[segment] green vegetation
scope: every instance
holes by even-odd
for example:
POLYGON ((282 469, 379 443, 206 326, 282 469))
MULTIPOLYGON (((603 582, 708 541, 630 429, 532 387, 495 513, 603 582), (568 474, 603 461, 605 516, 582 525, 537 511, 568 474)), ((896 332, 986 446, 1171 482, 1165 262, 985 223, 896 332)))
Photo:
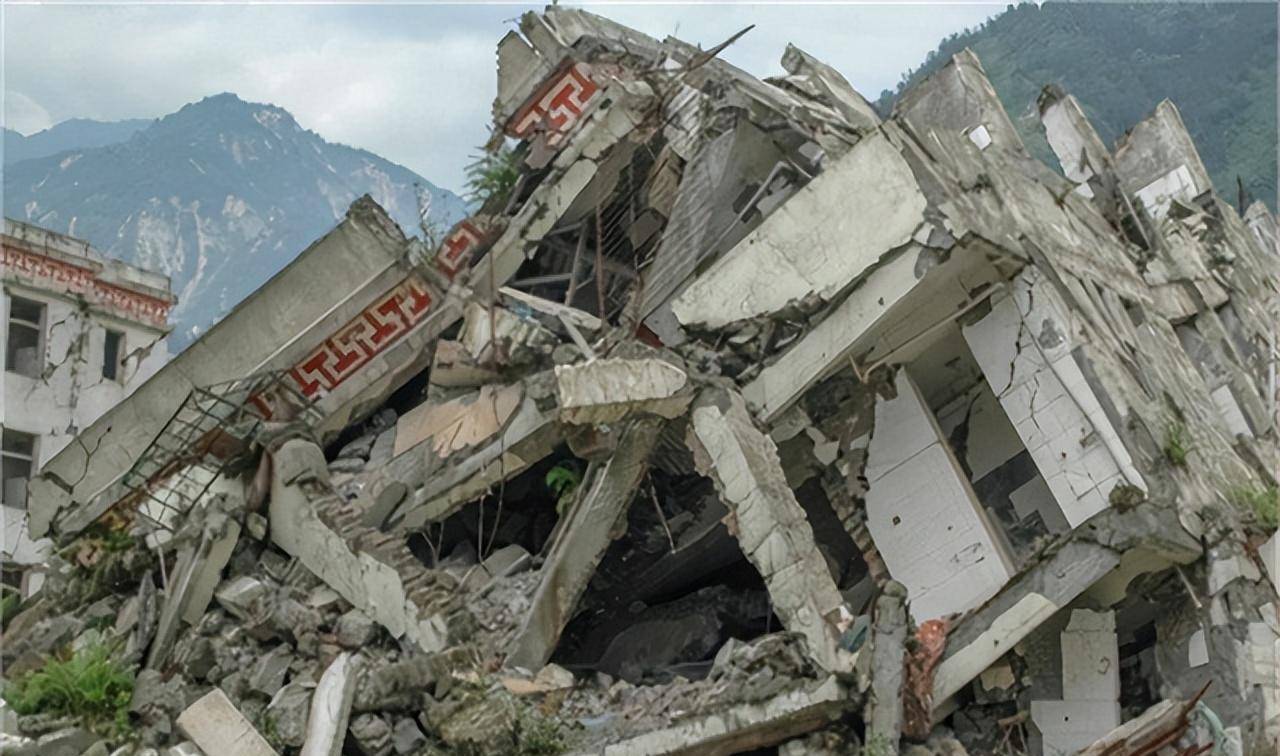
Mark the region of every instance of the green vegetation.
POLYGON ((545 483, 547 487, 557 497, 557 514, 562 513, 565 504, 572 500, 582 480, 582 473, 570 463, 561 462, 549 470, 545 477, 545 483))
POLYGON ((1257 524, 1267 531, 1275 531, 1280 524, 1280 487, 1273 486, 1243 487, 1235 489, 1229 497, 1235 505, 1252 514, 1257 524))
POLYGON ((1171 464, 1177 467, 1185 468, 1187 464, 1187 458, 1190 450, 1185 426, 1181 421, 1173 423, 1169 426, 1163 451, 1166 458, 1171 464))
POLYGON ((897 752, 887 737, 882 734, 876 734, 869 738, 860 751, 860 756, 891 756, 897 752))
POLYGON ((536 715, 531 712, 522 712, 517 719, 515 732, 518 752, 519 756, 557 756, 567 751, 567 746, 561 734, 559 724, 553 719, 536 715))
POLYGON ((503 145, 495 151, 484 151, 471 163, 466 167, 467 183, 467 200, 486 206, 492 201, 496 203, 504 203, 514 188, 520 176, 520 159, 513 148, 503 145))
POLYGON ((1040 130, 1035 101, 1044 84, 1055 83, 1077 97, 1104 141, 1110 144, 1133 125, 1147 116, 1162 99, 1170 99, 1178 108, 1221 197, 1236 200, 1237 174, 1249 194, 1276 207, 1277 18, 1273 3, 1073 3, 1051 2, 1013 6, 978 28, 947 37, 919 68, 905 73, 896 92, 884 91, 875 105, 884 114, 896 96, 968 46, 978 55, 1000 98, 1031 153, 1052 165, 1056 164, 1040 130))
POLYGON ((4 698, 17 714, 26 715, 39 713, 78 718, 84 726, 104 736, 125 737, 132 731, 127 714, 134 687, 133 674, 112 658, 109 649, 103 645, 92 645, 66 657, 50 657, 41 668, 21 676, 10 683, 4 693, 4 698))

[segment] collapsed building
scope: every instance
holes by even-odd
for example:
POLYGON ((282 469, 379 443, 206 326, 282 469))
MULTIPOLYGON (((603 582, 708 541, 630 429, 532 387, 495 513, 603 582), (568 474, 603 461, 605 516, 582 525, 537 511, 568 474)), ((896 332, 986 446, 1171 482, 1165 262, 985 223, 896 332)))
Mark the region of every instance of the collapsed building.
POLYGON ((339 225, 44 466, 30 487, 30 530, 59 544, 44 587, 5 623, 3 662, 11 682, 53 654, 103 644, 135 675, 125 737, 47 713, 5 712, 15 753, 136 753, 578 753, 582 754, 1091 753, 1270 753, 1280 737, 1275 331, 1280 312, 1275 218, 1262 204, 1236 209, 1217 195, 1173 104, 1165 102, 1108 149, 1071 96, 1047 86, 1037 105, 1059 172, 1031 158, 973 54, 964 52, 904 94, 886 121, 833 69, 791 45, 781 60, 786 75, 761 81, 678 39, 656 40, 589 13, 555 6, 526 16, 499 44, 495 142, 518 141, 519 179, 432 245, 406 237, 371 200, 359 200, 339 225))

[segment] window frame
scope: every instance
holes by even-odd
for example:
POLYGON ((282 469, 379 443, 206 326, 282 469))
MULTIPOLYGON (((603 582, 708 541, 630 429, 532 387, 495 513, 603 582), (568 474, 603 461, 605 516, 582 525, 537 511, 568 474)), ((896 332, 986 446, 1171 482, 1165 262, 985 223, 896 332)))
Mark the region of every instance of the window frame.
POLYGON ((123 331, 104 326, 103 349, 101 368, 103 379, 122 384, 124 383, 124 365, 127 347, 127 334, 123 331), (112 375, 107 374, 109 362, 108 346, 112 335, 117 336, 112 375))
POLYGON ((6 293, 6 310, 5 314, 6 342, 4 372, 38 380, 44 371, 46 346, 45 337, 45 324, 48 318, 48 304, 42 301, 6 293), (36 375, 30 375, 17 369, 16 365, 10 365, 10 356, 13 349, 13 332, 15 328, 28 329, 35 332, 36 340, 36 375), (14 316, 14 304, 19 302, 33 305, 39 309, 39 318, 35 321, 14 316))
MULTIPOLYGON (((3 499, 3 487, 6 480, 3 476, 4 463, 10 460, 15 460, 26 463, 27 467, 26 479, 28 483, 36 474, 38 467, 40 435, 6 427, 0 430, 0 499, 3 499), (10 434, 30 438, 31 450, 29 454, 8 449, 8 438, 10 434)), ((27 502, 25 495, 23 501, 13 504, 7 501, 0 502, 4 507, 25 511, 27 502)))

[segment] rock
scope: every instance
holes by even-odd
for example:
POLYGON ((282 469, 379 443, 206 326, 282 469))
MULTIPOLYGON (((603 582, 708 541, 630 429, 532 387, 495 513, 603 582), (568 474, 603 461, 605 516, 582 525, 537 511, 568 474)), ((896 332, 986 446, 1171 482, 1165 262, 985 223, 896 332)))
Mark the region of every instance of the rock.
POLYGON ((248 534, 253 538, 259 541, 265 541, 268 533, 268 519, 260 513, 254 512, 246 514, 245 524, 248 534))
POLYGON ((359 459, 362 461, 369 459, 371 450, 376 441, 377 435, 372 433, 361 436, 347 444, 338 452, 337 459, 359 459))
POLYGON ((328 464, 329 473, 340 473, 355 474, 363 471, 365 466, 364 460, 359 458, 339 458, 328 464))
POLYGON ((250 688, 269 697, 275 695, 282 687, 294 657, 289 647, 282 644, 277 646, 260 658, 254 666, 248 678, 248 683, 250 688))
POLYGON ((164 756, 206 756, 200 748, 190 741, 186 741, 170 748, 165 751, 164 756))
POLYGON ((347 649, 358 649, 369 643, 377 636, 378 628, 375 622, 363 612, 357 609, 353 609, 340 617, 336 624, 335 632, 338 644, 347 649))
POLYGON ((33 741, 29 740, 24 747, 4 751, 5 755, 22 756, 80 756, 87 750, 101 742, 98 736, 80 727, 68 727, 44 735, 33 741))
POLYGON ((368 456, 367 468, 375 468, 380 467, 390 461, 394 455, 396 431, 394 426, 378 434, 368 456))
POLYGON ((256 600, 267 592, 267 586, 257 579, 247 576, 241 576, 226 581, 219 586, 215 593, 215 600, 231 615, 243 621, 248 619, 253 605, 256 600))
POLYGON ((273 724, 275 733, 280 743, 293 747, 300 747, 305 741, 312 694, 311 690, 296 682, 292 682, 278 690, 267 706, 266 715, 273 724))
POLYGON ((416 753, 422 744, 426 742, 426 738, 414 719, 409 717, 402 717, 397 720, 392 732, 392 744, 395 753, 402 755, 416 753))
POLYGON ((393 732, 391 726, 381 717, 371 714, 361 714, 351 721, 349 730, 361 754, 365 756, 384 756, 392 751, 393 732))

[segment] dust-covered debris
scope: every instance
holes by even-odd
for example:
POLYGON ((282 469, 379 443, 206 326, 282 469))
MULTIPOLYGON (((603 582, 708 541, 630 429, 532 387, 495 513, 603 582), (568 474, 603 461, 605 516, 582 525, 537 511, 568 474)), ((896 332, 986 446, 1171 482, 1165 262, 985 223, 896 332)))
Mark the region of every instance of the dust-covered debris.
POLYGON ((5 613, 6 739, 15 749, 108 747, 110 754, 219 752, 209 738, 239 738, 266 754, 817 753, 1267 753, 1279 736, 1275 328, 1280 319, 1274 217, 1258 203, 1241 215, 1215 193, 1171 102, 1108 148, 1068 93, 1047 87, 1038 110, 1059 166, 1031 159, 970 51, 911 89, 883 122, 836 71, 792 46, 782 57, 787 76, 761 81, 678 39, 656 40, 579 9, 527 13, 499 45, 494 150, 510 139, 518 180, 495 191, 435 249, 405 238, 367 197, 329 234, 188 351, 205 359, 238 352, 199 386, 191 359, 174 361, 154 378, 164 402, 142 390, 81 436, 104 441, 55 458, 31 487, 40 528, 57 542, 44 587, 5 613), (106 720, 31 703, 32 676, 60 669, 71 689, 93 689, 93 676, 54 663, 100 647, 132 685, 106 720), (245 353, 236 350, 265 301, 289 314, 245 353), (327 288, 305 280, 322 263, 353 272, 327 288))

